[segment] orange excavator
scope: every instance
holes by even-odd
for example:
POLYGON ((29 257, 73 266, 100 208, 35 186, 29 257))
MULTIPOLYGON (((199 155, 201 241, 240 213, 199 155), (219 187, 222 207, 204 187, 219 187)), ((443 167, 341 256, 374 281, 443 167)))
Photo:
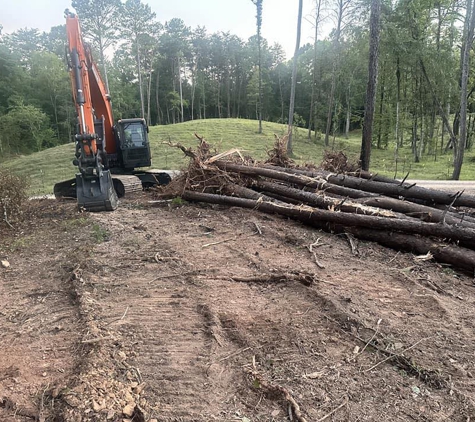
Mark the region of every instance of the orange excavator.
POLYGON ((89 211, 112 211, 118 207, 118 198, 132 191, 142 190, 143 187, 169 183, 171 179, 170 174, 165 171, 158 170, 140 171, 136 169, 151 166, 151 155, 148 137, 148 126, 143 118, 123 119, 114 124, 112 115, 111 98, 103 82, 88 45, 83 42, 78 16, 66 10, 65 14, 68 43, 68 62, 73 96, 78 117, 77 132, 75 136, 76 151, 73 163, 79 170, 74 179, 58 183, 53 187, 56 198, 76 196, 79 208, 89 211))

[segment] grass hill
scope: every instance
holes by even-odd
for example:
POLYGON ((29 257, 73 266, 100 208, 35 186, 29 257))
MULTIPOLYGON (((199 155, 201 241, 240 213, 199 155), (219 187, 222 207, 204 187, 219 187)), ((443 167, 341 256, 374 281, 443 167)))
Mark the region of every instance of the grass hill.
MULTIPOLYGON (((257 122, 253 120, 237 119, 209 119, 191 121, 174 125, 150 127, 150 136, 153 161, 153 168, 168 169, 179 169, 186 165, 187 160, 179 150, 169 147, 166 142, 179 142, 186 146, 195 146, 197 141, 193 133, 202 136, 220 152, 236 147, 241 149, 244 154, 250 155, 257 159, 265 158, 274 141, 274 134, 280 136, 286 132, 286 126, 277 123, 263 122, 263 134, 257 134, 257 122)), ((75 146, 71 143, 29 155, 14 158, 1 163, 2 167, 9 168, 19 174, 29 176, 31 180, 30 194, 41 194, 52 193, 53 186, 56 182, 73 177, 76 170, 72 163, 75 146)), ((372 149, 371 170, 380 174, 403 177, 410 171, 410 178, 419 179, 448 179, 452 171, 452 152, 444 155, 425 157, 421 163, 413 163, 410 148, 400 149, 397 167, 394 158, 394 148, 386 150, 372 149)), ((322 160, 324 149, 322 138, 316 141, 307 139, 307 129, 297 129, 294 139, 294 152, 296 161, 319 164, 322 160)), ((353 133, 349 140, 339 138, 331 139, 329 149, 343 150, 350 159, 358 159, 361 140, 360 131, 353 133)), ((468 152, 462 171, 462 180, 475 180, 475 152, 468 152)))

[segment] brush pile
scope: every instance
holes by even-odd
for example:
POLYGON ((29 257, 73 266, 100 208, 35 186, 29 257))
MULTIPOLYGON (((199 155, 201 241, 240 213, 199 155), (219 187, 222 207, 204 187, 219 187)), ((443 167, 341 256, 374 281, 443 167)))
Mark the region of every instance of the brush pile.
POLYGON ((236 149, 217 155, 205 140, 197 136, 200 142, 196 150, 177 145, 190 159, 189 168, 169 185, 158 192, 160 197, 179 196, 186 200, 242 207, 285 216, 326 231, 348 234, 361 239, 374 241, 397 250, 405 250, 469 272, 475 273, 475 196, 424 188, 393 179, 353 169, 344 155, 340 153, 334 158, 327 156, 324 163, 332 162, 332 171, 307 166, 299 167, 286 155, 285 139, 277 139, 273 150, 269 152, 269 160, 262 163, 241 155, 236 149))

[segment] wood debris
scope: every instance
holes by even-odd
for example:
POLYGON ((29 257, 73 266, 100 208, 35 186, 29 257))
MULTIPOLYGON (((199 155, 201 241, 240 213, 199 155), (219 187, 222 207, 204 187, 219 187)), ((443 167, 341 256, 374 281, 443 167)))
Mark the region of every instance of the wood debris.
POLYGON ((348 238, 354 254, 358 253, 355 239, 370 240, 395 249, 408 251, 475 274, 475 197, 462 192, 452 193, 423 187, 361 171, 356 171, 343 154, 336 154, 326 157, 327 165, 330 160, 333 166, 325 166, 339 171, 343 168, 347 173, 331 172, 322 168, 298 167, 285 153, 286 138, 276 138, 276 142, 267 162, 260 163, 248 157, 244 157, 235 149, 218 155, 204 139, 196 135, 200 142, 196 150, 177 145, 190 159, 189 167, 181 176, 159 192, 160 198, 178 196, 186 200, 248 208, 289 217, 323 230, 345 234, 348 238))

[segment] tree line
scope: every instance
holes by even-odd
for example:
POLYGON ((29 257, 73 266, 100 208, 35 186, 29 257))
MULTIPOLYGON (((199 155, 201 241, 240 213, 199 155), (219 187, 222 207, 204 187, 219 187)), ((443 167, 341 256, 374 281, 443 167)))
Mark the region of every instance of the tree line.
MULTIPOLYGON (((149 5, 140 0, 72 0, 72 6, 79 16, 84 38, 90 43, 108 89, 111 94, 115 118, 144 116, 150 125, 179 123, 188 120, 214 118, 245 118, 295 124, 308 129, 308 139, 329 146, 334 135, 347 136, 351 130, 362 128, 368 103, 368 59, 371 42, 370 13, 379 4, 378 32, 379 60, 373 62, 374 93, 374 120, 371 124, 370 147, 395 149, 396 159, 400 149, 409 145, 414 162, 453 153, 456 166, 453 177, 458 178, 464 151, 472 147, 475 124, 473 96, 475 81, 470 71, 475 19, 473 0, 399 0, 395 2, 372 0, 314 0, 314 14, 311 18, 315 31, 315 40, 296 49, 294 71, 292 60, 288 60, 279 44, 270 45, 261 34, 262 10, 272 6, 261 0, 251 0, 256 6, 256 34, 246 40, 228 32, 211 33, 201 26, 192 28, 178 17, 161 23, 149 5), (293 79, 295 83, 293 111, 289 116, 293 79), (332 26, 331 33, 322 37, 323 29, 332 26)), ((74 132, 75 113, 71 100, 70 84, 64 58, 66 38, 64 24, 42 33, 35 29, 21 29, 10 34, 0 33, 0 156, 36 151, 70 141, 74 132)))

